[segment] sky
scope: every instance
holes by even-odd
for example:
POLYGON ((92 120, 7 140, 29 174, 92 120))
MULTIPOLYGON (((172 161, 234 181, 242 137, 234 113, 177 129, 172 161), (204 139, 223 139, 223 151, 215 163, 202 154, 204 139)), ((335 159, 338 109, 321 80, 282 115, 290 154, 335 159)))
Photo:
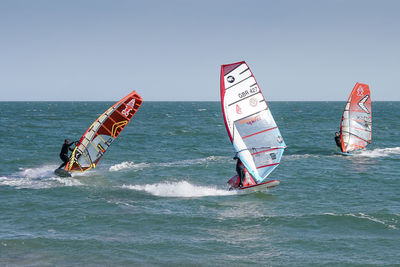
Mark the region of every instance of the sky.
POLYGON ((220 65, 245 60, 251 68, 267 101, 346 101, 355 83, 360 82, 369 84, 373 101, 400 101, 400 88, 396 85, 400 74, 400 1, 304 0, 283 1, 257 0, 141 0, 137 1, 71 0, 1 0, 0 5, 0 101, 111 101, 118 100, 133 90, 137 91, 145 101, 220 101, 220 65))

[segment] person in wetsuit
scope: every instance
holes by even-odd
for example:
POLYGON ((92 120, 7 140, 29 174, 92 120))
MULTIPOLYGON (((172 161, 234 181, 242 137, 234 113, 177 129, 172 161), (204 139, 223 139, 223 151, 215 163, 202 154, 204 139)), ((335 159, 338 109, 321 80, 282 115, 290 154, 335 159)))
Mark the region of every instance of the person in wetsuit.
POLYGON ((62 146, 60 154, 60 159, 64 162, 57 168, 59 169, 64 168, 62 167, 66 166, 69 161, 68 150, 73 151, 73 149, 69 146, 73 146, 71 145, 78 143, 78 141, 76 141, 72 143, 70 143, 69 139, 65 139, 64 144, 62 146))
POLYGON ((341 137, 339 132, 336 132, 335 135, 334 139, 336 143, 336 144, 341 150, 342 146, 341 141, 341 137))
POLYGON ((239 182, 238 186, 239 188, 243 187, 243 182, 245 175, 245 168, 239 157, 237 155, 237 153, 236 153, 233 159, 236 159, 237 161, 236 166, 236 170, 239 178, 239 182))

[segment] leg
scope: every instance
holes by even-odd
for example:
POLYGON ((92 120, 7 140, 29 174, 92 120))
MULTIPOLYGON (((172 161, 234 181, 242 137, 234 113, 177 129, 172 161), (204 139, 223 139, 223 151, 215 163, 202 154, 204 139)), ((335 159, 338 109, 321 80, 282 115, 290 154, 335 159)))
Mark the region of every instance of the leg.
POLYGON ((243 169, 240 169, 239 182, 239 187, 243 187, 243 183, 244 177, 245 174, 243 169))
POLYGON ((67 155, 63 154, 61 154, 60 157, 63 162, 58 168, 59 169, 61 169, 66 166, 69 161, 69 159, 67 155))

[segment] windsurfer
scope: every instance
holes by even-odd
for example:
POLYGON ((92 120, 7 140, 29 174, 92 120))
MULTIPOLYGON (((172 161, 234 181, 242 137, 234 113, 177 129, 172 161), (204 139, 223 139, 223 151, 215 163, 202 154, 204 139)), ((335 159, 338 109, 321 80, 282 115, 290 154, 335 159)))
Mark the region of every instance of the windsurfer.
POLYGON ((237 154, 238 153, 236 153, 233 159, 237 160, 236 166, 236 170, 238 175, 238 182, 239 180, 238 186, 239 188, 243 187, 243 181, 245 174, 244 168, 245 170, 245 168, 243 164, 237 154))
POLYGON ((342 146, 341 141, 341 137, 339 132, 336 132, 335 135, 334 139, 336 143, 337 146, 341 149, 342 146))
POLYGON ((65 139, 64 144, 63 143, 62 147, 59 157, 60 155, 60 159, 64 162, 57 168, 59 169, 64 168, 62 167, 66 166, 69 161, 68 150, 73 151, 73 149, 69 146, 72 146, 74 144, 80 143, 77 141, 70 143, 69 139, 65 139))

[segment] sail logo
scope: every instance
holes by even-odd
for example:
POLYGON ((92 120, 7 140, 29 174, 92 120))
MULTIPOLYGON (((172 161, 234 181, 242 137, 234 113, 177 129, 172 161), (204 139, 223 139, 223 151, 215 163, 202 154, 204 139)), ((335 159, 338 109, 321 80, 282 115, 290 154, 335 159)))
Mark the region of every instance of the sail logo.
POLYGON ((244 91, 239 93, 238 96, 240 98, 242 98, 248 96, 250 94, 248 90, 246 90, 244 91))
POLYGON ((358 105, 361 109, 367 113, 371 113, 370 112, 366 105, 365 104, 368 100, 369 99, 369 95, 364 96, 359 102, 358 105))
POLYGON ((250 98, 249 102, 250 106, 255 107, 256 107, 258 103, 256 98, 255 97, 251 97, 253 98, 250 98))
POLYGON ((227 80, 229 83, 233 83, 235 80, 236 79, 232 76, 228 76, 227 79, 227 80))
POLYGON ((121 113, 125 116, 129 116, 129 113, 133 108, 135 104, 135 99, 132 99, 131 101, 127 103, 125 108, 121 113))
POLYGON ((243 124, 245 123, 249 125, 252 125, 257 122, 261 120, 261 118, 258 114, 256 117, 251 118, 239 121, 239 124, 243 124))
POLYGON ((238 114, 242 114, 242 111, 239 105, 237 103, 236 108, 236 113, 238 114))
POLYGON ((111 131, 112 137, 116 138, 122 130, 128 123, 128 121, 124 120, 126 121, 121 121, 113 124, 112 127, 111 131))
POLYGON ((362 87, 363 86, 359 86, 359 88, 357 90, 357 96, 361 96, 359 97, 364 96, 364 91, 362 87))

